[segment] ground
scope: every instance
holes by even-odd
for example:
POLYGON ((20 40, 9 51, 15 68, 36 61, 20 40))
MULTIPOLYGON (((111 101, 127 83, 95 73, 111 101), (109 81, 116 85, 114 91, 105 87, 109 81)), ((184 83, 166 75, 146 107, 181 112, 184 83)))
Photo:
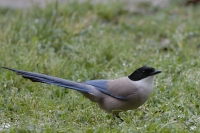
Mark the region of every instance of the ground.
POLYGON ((4 69, 0 69, 0 132, 52 132, 103 133, 120 133, 133 132, 152 133, 157 132, 168 133, 172 132, 181 133, 200 132, 200 93, 199 88, 200 70, 200 19, 199 14, 200 10, 199 6, 185 6, 174 1, 168 6, 160 8, 147 3, 136 4, 136 8, 141 10, 130 10, 125 8, 133 4, 125 4, 121 2, 96 3, 84 2, 80 3, 75 1, 67 3, 46 5, 46 9, 35 6, 29 7, 25 9, 0 7, 0 66, 41 73, 79 82, 96 79, 113 79, 128 75, 141 66, 147 65, 163 71, 162 73, 156 76, 155 80, 153 93, 146 103, 136 110, 132 110, 119 114, 125 120, 122 122, 117 119, 112 119, 112 115, 104 112, 94 103, 85 98, 78 92, 64 88, 32 82, 4 69))
MULTIPOLYGON (((57 0, 16 0, 18 1, 14 0, 0 0, 0 6, 6 7, 5 6, 9 7, 18 8, 26 8, 36 4, 37 5, 42 6, 40 7, 45 7, 47 3, 57 2, 55 1, 57 0)), ((125 0, 125 1, 129 6, 129 4, 133 4, 133 5, 138 2, 151 2, 153 5, 162 7, 164 6, 168 6, 169 4, 169 0, 125 0)), ((104 2, 104 3, 108 1, 106 0, 95 0, 91 1, 96 3, 99 2, 104 2)), ((59 3, 64 3, 70 0, 58 0, 59 3)), ((80 2, 86 1, 84 0, 77 0, 80 2)), ((110 0, 113 1, 115 0, 110 0)))

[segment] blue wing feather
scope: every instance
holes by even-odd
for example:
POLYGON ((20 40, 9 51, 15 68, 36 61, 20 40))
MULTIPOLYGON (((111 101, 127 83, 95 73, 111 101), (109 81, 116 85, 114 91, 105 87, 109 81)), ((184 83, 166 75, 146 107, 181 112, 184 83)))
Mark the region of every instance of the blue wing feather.
POLYGON ((126 100, 128 99, 120 96, 115 96, 110 93, 107 88, 107 82, 108 84, 109 80, 91 80, 89 81, 84 82, 84 84, 91 85, 98 89, 100 91, 115 98, 122 100, 126 100))
POLYGON ((84 84, 93 85, 91 86, 98 87, 100 89, 102 89, 100 90, 106 93, 109 93, 107 88, 107 84, 108 80, 92 80, 84 82, 84 84))

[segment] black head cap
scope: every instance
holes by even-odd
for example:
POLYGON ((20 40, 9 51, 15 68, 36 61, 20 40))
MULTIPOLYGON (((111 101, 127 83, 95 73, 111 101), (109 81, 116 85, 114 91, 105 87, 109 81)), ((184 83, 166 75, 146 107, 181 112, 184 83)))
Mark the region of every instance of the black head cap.
POLYGON ((161 73, 161 71, 160 70, 156 70, 153 68, 148 66, 145 66, 141 67, 136 70, 130 75, 128 76, 129 78, 130 79, 134 81, 137 81, 145 78, 149 76, 155 75, 161 73))

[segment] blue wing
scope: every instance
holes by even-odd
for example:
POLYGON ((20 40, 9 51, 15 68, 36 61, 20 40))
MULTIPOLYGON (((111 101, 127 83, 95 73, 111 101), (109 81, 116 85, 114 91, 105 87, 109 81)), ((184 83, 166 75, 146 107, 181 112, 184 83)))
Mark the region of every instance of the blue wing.
POLYGON ((107 87, 107 83, 110 81, 108 80, 92 80, 84 82, 84 84, 91 85, 98 89, 100 91, 115 98, 122 100, 126 100, 128 99, 120 96, 117 96, 113 95, 108 91, 107 87))
POLYGON ((108 89, 107 88, 107 84, 108 80, 92 80, 84 82, 84 84, 92 85, 93 86, 97 88, 98 88, 98 90, 105 93, 109 93, 108 89))

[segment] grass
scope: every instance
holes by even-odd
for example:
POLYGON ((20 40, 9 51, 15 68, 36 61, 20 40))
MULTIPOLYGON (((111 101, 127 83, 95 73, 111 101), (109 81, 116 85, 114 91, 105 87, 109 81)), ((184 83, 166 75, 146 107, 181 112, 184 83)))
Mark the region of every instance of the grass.
POLYGON ((54 86, 33 83, 18 76, 11 72, 1 69, 0 73, 0 132, 84 132, 88 133, 97 132, 161 132, 165 133, 172 132, 184 133, 191 132, 200 132, 200 93, 199 89, 200 83, 200 37, 200 18, 199 16, 200 8, 196 7, 187 7, 173 3, 171 6, 161 9, 145 5, 143 12, 130 12, 124 8, 123 3, 100 4, 94 5, 88 2, 80 4, 74 2, 63 5, 53 4, 44 9, 36 7, 23 10, 19 9, 0 8, 0 66, 5 66, 18 69, 37 72, 64 78, 75 81, 83 81, 95 79, 112 79, 124 76, 132 73, 135 69, 144 65, 148 65, 164 71, 156 77, 154 92, 148 101, 138 109, 121 113, 121 117, 126 121, 122 123, 116 120, 112 120, 110 115, 99 109, 96 104, 91 102, 87 99, 77 92, 54 86))

